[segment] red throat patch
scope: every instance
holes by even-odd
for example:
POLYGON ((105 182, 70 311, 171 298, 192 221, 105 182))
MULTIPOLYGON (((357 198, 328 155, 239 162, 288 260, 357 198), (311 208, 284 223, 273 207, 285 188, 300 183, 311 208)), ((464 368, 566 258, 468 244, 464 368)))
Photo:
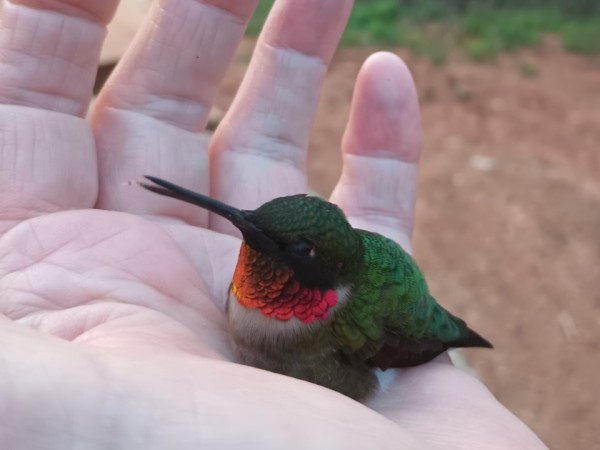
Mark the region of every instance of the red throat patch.
POLYGON ((325 320, 328 316, 328 310, 337 304, 338 299, 335 290, 322 291, 318 289, 303 288, 293 277, 293 270, 286 268, 274 267, 271 261, 243 243, 241 247, 238 262, 232 282, 231 290, 241 305, 245 307, 257 309, 266 316, 286 321, 294 317, 307 324, 317 320, 325 320))

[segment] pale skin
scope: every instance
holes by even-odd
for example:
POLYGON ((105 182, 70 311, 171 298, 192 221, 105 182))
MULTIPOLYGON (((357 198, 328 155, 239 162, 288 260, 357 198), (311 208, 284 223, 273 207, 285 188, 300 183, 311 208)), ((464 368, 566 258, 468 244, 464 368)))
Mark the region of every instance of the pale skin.
MULTIPOLYGON (((242 207, 252 208, 271 198, 306 191, 306 149, 323 79, 353 2, 342 0, 297 0, 279 1, 257 44, 256 53, 233 106, 211 141, 196 132, 202 131, 218 85, 257 1, 213 0, 158 0, 143 28, 95 104, 88 121, 85 117, 105 28, 119 3, 114 0, 4 0, 0 33, 0 361, 0 441, 6 449, 69 448, 185 449, 212 448, 411 448, 538 449, 546 447, 475 378, 452 366, 446 357, 413 369, 392 373, 389 388, 363 405, 318 386, 236 364, 230 345, 223 309, 240 242, 234 229, 199 208, 151 194, 132 183, 147 172, 242 207)), ((415 86, 406 65, 393 54, 379 53, 367 59, 358 77, 349 121, 341 147, 344 163, 343 174, 332 196, 357 226, 383 233, 410 249, 421 135, 415 86)))

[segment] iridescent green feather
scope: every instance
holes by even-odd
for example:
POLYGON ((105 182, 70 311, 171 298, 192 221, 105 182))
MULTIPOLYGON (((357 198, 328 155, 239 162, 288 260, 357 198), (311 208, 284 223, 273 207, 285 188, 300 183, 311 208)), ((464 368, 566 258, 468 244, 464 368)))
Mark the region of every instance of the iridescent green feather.
POLYGON ((441 307, 429 293, 424 277, 412 257, 394 242, 378 234, 357 230, 363 242, 364 254, 364 263, 358 274, 348 303, 337 314, 332 327, 337 342, 344 354, 354 362, 367 361, 383 351, 388 352, 389 366, 404 366, 430 359, 450 347, 481 345, 480 337, 470 330, 462 320, 454 316, 441 307), (414 352, 408 359, 401 352, 414 352))

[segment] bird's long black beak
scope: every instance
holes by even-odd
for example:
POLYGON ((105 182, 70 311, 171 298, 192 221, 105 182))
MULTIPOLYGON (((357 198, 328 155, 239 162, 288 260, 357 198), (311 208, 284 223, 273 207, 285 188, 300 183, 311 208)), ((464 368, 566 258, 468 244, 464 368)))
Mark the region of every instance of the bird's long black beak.
POLYGON ((157 177, 146 175, 144 177, 152 183, 139 182, 140 186, 148 190, 161 195, 171 197, 179 200, 196 205, 223 217, 229 221, 241 231, 244 236, 248 235, 256 238, 259 235, 264 236, 264 233, 254 224, 248 219, 248 211, 241 210, 209 197, 193 191, 184 188, 175 184, 157 177))

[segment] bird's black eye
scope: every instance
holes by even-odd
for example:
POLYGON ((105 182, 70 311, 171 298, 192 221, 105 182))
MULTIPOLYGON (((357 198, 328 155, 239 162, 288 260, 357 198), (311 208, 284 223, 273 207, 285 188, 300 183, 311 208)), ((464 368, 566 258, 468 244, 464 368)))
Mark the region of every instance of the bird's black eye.
POLYGON ((314 247, 312 243, 306 240, 300 240, 292 242, 288 246, 288 250, 293 254, 300 257, 314 257, 314 247))

